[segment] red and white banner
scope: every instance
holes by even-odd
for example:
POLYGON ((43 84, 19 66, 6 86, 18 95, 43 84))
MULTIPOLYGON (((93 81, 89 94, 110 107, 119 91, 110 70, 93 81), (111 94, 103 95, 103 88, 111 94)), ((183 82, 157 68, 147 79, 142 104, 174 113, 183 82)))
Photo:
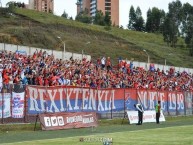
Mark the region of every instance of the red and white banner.
MULTIPOLYGON (((156 122, 156 112, 154 111, 144 111, 143 116, 143 123, 148 122, 156 122)), ((129 117, 130 124, 138 123, 138 111, 127 111, 128 119, 129 117)), ((160 118, 159 120, 160 122, 165 121, 165 118, 161 110, 160 118)))
POLYGON ((0 120, 2 118, 6 118, 11 117, 10 102, 11 94, 9 93, 0 93, 0 120))
POLYGON ((91 127, 95 126, 94 127, 98 126, 98 120, 95 112, 77 112, 75 113, 49 113, 41 114, 39 115, 41 124, 42 130, 56 130, 63 129, 76 128, 91 127))
POLYGON ((23 118, 24 116, 24 92, 20 93, 18 93, 12 92, 12 117, 15 118, 23 118))

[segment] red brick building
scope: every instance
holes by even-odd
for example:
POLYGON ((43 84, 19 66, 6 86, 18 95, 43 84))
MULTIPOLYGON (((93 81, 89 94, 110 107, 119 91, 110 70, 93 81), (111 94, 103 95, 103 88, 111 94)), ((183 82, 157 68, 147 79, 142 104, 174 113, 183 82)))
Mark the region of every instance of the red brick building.
POLYGON ((29 3, 28 8, 31 9, 32 9, 43 12, 48 12, 46 13, 52 12, 53 14, 54 10, 54 0, 29 0, 29 3))
POLYGON ((86 9, 88 10, 90 15, 93 16, 95 16, 97 10, 101 10, 103 13, 104 14, 106 13, 104 12, 109 12, 111 17, 112 25, 120 26, 119 25, 119 0, 78 0, 76 4, 77 4, 77 14, 81 13, 80 12, 85 10, 86 9))

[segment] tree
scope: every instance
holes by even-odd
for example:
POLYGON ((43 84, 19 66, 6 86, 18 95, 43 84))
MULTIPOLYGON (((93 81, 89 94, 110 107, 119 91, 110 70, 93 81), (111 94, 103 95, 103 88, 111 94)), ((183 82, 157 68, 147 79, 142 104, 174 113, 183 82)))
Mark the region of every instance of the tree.
POLYGON ((160 28, 161 13, 161 12, 158 8, 154 7, 153 9, 152 7, 152 32, 158 32, 160 28))
POLYGON ((169 14, 168 14, 165 19, 164 21, 163 28, 163 33, 164 41, 168 43, 167 44, 171 46, 171 47, 175 47, 177 42, 177 39, 178 35, 177 37, 178 30, 178 26, 177 28, 176 22, 175 22, 170 18, 169 14))
POLYGON ((95 17, 94 15, 94 19, 93 23, 97 25, 105 26, 104 16, 102 11, 101 10, 99 11, 97 10, 95 17))
POLYGON ((160 23, 160 28, 159 29, 160 33, 163 33, 163 27, 164 21, 166 17, 166 14, 164 10, 161 10, 161 14, 160 23))
POLYGON ((7 7, 12 7, 25 8, 25 4, 20 2, 11 1, 7 3, 6 4, 7 7))
POLYGON ((187 45, 187 46, 190 50, 190 55, 193 56, 193 14, 190 14, 187 18, 187 22, 186 26, 187 30, 186 28, 185 42, 187 45))
POLYGON ((76 16, 75 20, 78 21, 89 24, 92 23, 92 18, 89 14, 88 10, 86 8, 85 10, 81 12, 76 16))
POLYGON ((136 22, 136 15, 135 10, 133 6, 130 7, 129 18, 129 23, 127 27, 129 28, 127 29, 134 30, 135 30, 134 26, 136 22))
MULTIPOLYGON (((168 13, 170 18, 174 23, 175 21, 174 25, 176 25, 173 27, 177 27, 179 30, 180 26, 181 22, 182 22, 182 18, 183 12, 182 3, 178 0, 176 0, 176 2, 169 3, 169 7, 168 5, 169 9, 169 13, 168 13)), ((180 36, 180 35, 179 31, 176 31, 176 35, 180 36)))
POLYGON ((163 21, 165 17, 165 12, 162 10, 157 9, 159 8, 153 7, 151 11, 151 9, 148 10, 147 15, 146 30, 148 32, 153 32, 153 33, 157 32, 161 32, 162 31, 162 27, 161 29, 163 22, 163 21))
POLYGON ((188 30, 187 26, 190 19, 188 19, 192 17, 188 17, 192 15, 193 15, 193 6, 192 6, 188 3, 186 3, 184 4, 182 9, 183 9, 182 19, 181 32, 182 37, 185 37, 186 35, 187 30, 188 30))
POLYGON ((69 17, 70 20, 74 20, 73 19, 72 15, 71 17, 69 17))
POLYGON ((111 21, 110 13, 108 12, 105 13, 104 22, 106 26, 111 26, 112 22, 111 21))
POLYGON ((64 10, 63 14, 60 16, 66 19, 68 18, 68 14, 64 11, 66 10, 64 10))
POLYGON ((137 7, 135 14, 136 14, 136 19, 134 25, 133 25, 136 31, 143 31, 144 29, 144 20, 142 16, 142 13, 140 7, 137 7))
POLYGON ((177 39, 178 41, 177 37, 181 35, 180 34, 179 30, 182 18, 182 5, 180 1, 178 0, 175 2, 169 3, 169 11, 167 15, 164 23, 163 30, 164 41, 171 44, 169 45, 172 47, 176 47, 177 39))
POLYGON ((151 9, 148 9, 147 14, 147 18, 146 22, 145 29, 147 32, 152 32, 152 14, 151 9))

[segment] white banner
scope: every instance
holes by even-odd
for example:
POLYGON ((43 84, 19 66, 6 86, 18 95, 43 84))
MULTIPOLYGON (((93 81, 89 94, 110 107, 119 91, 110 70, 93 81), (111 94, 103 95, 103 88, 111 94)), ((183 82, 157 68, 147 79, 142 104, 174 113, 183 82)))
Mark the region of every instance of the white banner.
POLYGON ((11 94, 10 93, 6 93, 2 94, 1 92, 0 97, 0 118, 7 118, 11 116, 10 103, 11 94))
POLYGON ((24 92, 20 93, 18 93, 12 92, 12 117, 15 118, 23 118, 24 116, 24 92))
MULTIPOLYGON (((154 111, 144 111, 143 116, 143 123, 148 122, 156 122, 156 112, 154 111)), ((130 124, 138 123, 138 111, 127 111, 128 119, 129 117, 130 124)), ((165 121, 165 118, 161 110, 160 118, 159 120, 160 122, 165 121)))

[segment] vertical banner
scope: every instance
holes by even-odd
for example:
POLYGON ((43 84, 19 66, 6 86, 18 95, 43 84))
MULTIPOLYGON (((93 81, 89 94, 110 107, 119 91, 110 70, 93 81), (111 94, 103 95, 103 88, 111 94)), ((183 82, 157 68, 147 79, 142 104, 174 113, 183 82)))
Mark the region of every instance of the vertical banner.
POLYGON ((192 107, 193 103, 192 101, 193 97, 193 93, 191 92, 184 92, 185 100, 185 107, 186 113, 185 111, 186 114, 184 115, 192 115, 193 109, 193 105, 192 107))
POLYGON ((15 118, 23 118, 24 116, 24 92, 20 93, 18 93, 12 92, 12 117, 15 118))
POLYGON ((10 100, 11 96, 10 93, 0 93, 0 118, 7 118, 11 116, 10 104, 10 100))

